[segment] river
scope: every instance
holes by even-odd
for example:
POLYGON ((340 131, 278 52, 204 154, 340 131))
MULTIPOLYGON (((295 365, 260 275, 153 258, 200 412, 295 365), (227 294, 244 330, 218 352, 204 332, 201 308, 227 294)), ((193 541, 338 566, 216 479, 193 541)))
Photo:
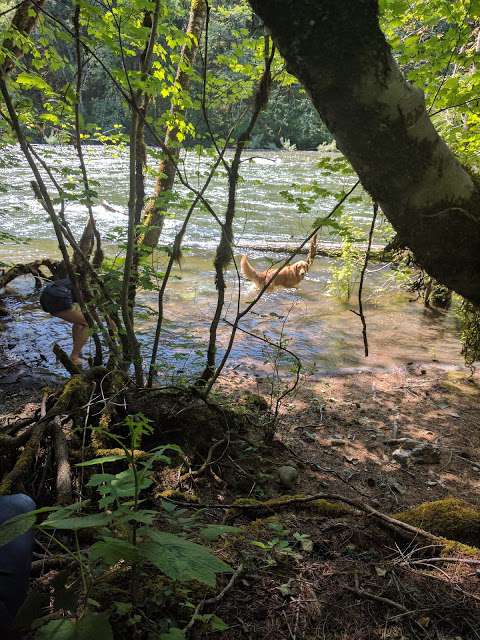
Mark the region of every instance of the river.
MULTIPOLYGON (((456 322, 453 314, 427 310, 397 285, 390 265, 372 264, 367 275, 365 302, 371 356, 364 358, 360 320, 354 313, 355 298, 347 305, 329 292, 332 260, 318 256, 313 268, 299 289, 270 291, 242 322, 243 329, 276 341, 281 337, 286 345, 299 356, 309 375, 355 371, 367 367, 378 369, 404 367, 407 362, 459 367, 462 363, 456 322)), ((294 203, 287 202, 280 192, 291 187, 315 182, 329 189, 349 188, 354 178, 330 174, 317 166, 319 153, 291 151, 271 152, 245 152, 239 189, 235 233, 236 240, 252 245, 276 242, 299 242, 308 234, 315 219, 329 211, 335 202, 333 196, 320 199, 309 213, 299 214, 294 203)), ((206 210, 198 209, 184 239, 187 249, 181 269, 176 268, 166 296, 165 321, 158 364, 164 372, 190 377, 202 366, 210 319, 215 302, 213 255, 218 239, 218 228, 206 210)), ((45 213, 33 196, 30 186, 31 171, 15 149, 9 149, 0 176, 0 208, 2 215, 0 230, 7 231, 28 242, 24 244, 0 244, 0 260, 10 263, 57 255, 53 232, 45 213)), ((5 300, 12 317, 5 324, 1 339, 8 356, 32 366, 56 367, 51 354, 51 343, 56 341, 68 349, 69 341, 68 326, 42 312, 30 278, 14 281, 5 300)), ((128 158, 113 148, 89 146, 85 148, 88 174, 97 181, 98 203, 105 202, 118 210, 97 203, 94 209, 99 229, 111 254, 117 251, 118 238, 126 229, 128 158)), ((239 373, 268 376, 276 352, 258 340, 240 332, 228 365, 239 373)), ((147 352, 155 324, 156 292, 142 292, 139 296, 140 312, 138 323, 142 343, 147 352)), ((72 148, 42 145, 38 149, 60 173, 77 168, 72 148)), ((179 187, 179 200, 166 222, 161 244, 169 244, 181 223, 188 203, 188 191, 179 187)), ((206 196, 218 214, 223 215, 226 202, 226 175, 220 175, 213 180, 206 196)), ((189 153, 184 164, 185 174, 195 187, 201 185, 207 162, 189 153)), ((346 210, 365 230, 369 223, 370 207, 365 197, 361 202, 347 203, 346 210)), ((68 203, 66 214, 73 230, 79 235, 86 221, 86 209, 78 203, 68 203)), ((228 288, 226 317, 233 319, 237 296, 235 271, 231 269, 227 274, 228 288)), ((266 267, 268 255, 249 249, 248 254, 257 266, 266 267)), ((219 356, 228 338, 229 326, 221 323, 219 356)), ((242 305, 252 297, 248 283, 242 282, 242 305)), ((160 266, 165 263, 165 255, 159 254, 160 266)))

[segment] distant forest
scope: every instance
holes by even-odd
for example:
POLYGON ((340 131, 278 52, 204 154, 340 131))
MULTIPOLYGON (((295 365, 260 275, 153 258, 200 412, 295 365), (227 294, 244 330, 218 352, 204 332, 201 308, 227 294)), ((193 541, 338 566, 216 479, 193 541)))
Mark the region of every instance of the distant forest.
MULTIPOLYGON (((209 80, 208 113, 210 125, 214 134, 220 138, 225 136, 231 123, 235 123, 233 134, 243 129, 245 121, 241 114, 248 107, 258 54, 254 43, 263 32, 263 28, 246 3, 233 0, 217 1, 212 10, 208 33, 208 71, 213 81, 209 80), (238 82, 238 100, 232 101, 231 85, 238 82), (221 99, 222 90, 230 99, 221 99)), ((260 116, 249 146, 255 148, 280 148, 315 149, 321 144, 330 143, 332 138, 301 85, 283 70, 274 81, 268 106, 260 116)), ((85 63, 81 96, 84 129, 93 124, 107 134, 120 125, 128 132, 129 115, 128 108, 95 58, 91 56, 85 63)), ((187 24, 190 4, 189 0, 170 0, 169 5, 168 25, 165 25, 165 48, 172 65, 172 79, 175 74, 175 51, 180 44, 187 24), (171 42, 172 24, 178 29, 178 42, 171 42)), ((199 142, 207 131, 201 108, 203 86, 204 48, 202 42, 200 54, 196 58, 189 100, 191 105, 185 109, 185 118, 196 129, 195 142, 199 142)), ((53 73, 50 65, 49 81, 52 88, 58 91, 68 87, 69 70, 74 64, 74 53, 66 37, 64 42, 57 40, 56 47, 59 56, 58 69, 53 73)), ((54 17, 71 26, 71 8, 61 0, 51 0, 48 10, 54 17)), ((154 118, 159 118, 170 109, 171 96, 154 95, 149 110, 154 118)), ((115 55, 105 46, 95 52, 107 65, 114 64, 115 55)), ((46 124, 43 136, 39 135, 35 142, 57 142, 56 133, 46 124)), ((40 28, 34 36, 41 46, 46 39, 40 28)), ((33 89, 30 93, 34 102, 37 94, 33 89)), ((183 143, 187 146, 194 143, 187 138, 183 143)))

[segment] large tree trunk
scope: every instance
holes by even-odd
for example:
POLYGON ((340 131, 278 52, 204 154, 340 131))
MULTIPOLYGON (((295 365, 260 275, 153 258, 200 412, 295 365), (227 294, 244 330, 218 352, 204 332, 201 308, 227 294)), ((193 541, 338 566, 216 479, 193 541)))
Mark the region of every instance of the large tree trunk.
POLYGON ((255 12, 264 20, 287 63, 288 69, 303 83, 320 115, 336 139, 338 147, 353 165, 363 185, 378 203, 396 230, 402 242, 412 249, 418 262, 430 275, 475 303, 480 303, 480 185, 458 161, 436 132, 425 110, 423 92, 406 81, 393 58, 378 23, 378 1, 372 0, 249 0, 255 12))
MULTIPOLYGON (((170 151, 170 155, 166 157, 159 163, 158 174, 155 185, 154 195, 147 203, 144 213, 144 224, 148 227, 143 238, 143 245, 152 248, 157 246, 162 231, 165 212, 167 203, 165 199, 161 199, 163 194, 168 194, 173 187, 176 173, 176 166, 179 156, 179 147, 175 144, 178 131, 176 125, 167 129, 165 140, 165 145, 170 151)), ((188 43, 183 46, 178 64, 175 82, 180 91, 186 91, 190 84, 190 75, 187 69, 191 67, 195 59, 205 22, 207 11, 207 3, 203 0, 191 0, 190 14, 186 34, 189 39, 188 43)), ((180 108, 173 100, 170 112, 173 121, 180 108)))

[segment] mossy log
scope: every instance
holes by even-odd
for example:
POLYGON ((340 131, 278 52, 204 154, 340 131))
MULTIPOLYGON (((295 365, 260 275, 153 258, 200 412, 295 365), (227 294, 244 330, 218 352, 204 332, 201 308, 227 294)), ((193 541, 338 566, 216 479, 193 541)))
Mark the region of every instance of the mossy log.
POLYGON ((338 502, 348 511, 344 514, 366 514, 382 527, 392 531, 394 535, 410 540, 417 539, 439 549, 443 556, 451 556, 457 554, 479 557, 480 549, 463 543, 459 539, 461 538, 478 544, 478 528, 480 520, 480 511, 464 502, 453 498, 424 504, 395 516, 389 516, 358 500, 335 494, 316 494, 312 496, 294 495, 286 495, 265 501, 246 498, 239 499, 230 505, 224 505, 220 508, 227 509, 226 520, 232 522, 240 513, 269 514, 288 509, 304 509, 313 504, 326 515, 341 514, 333 508, 332 504, 338 502), (469 534, 464 535, 465 528, 460 530, 452 525, 457 519, 462 520, 469 534), (434 530, 448 532, 453 539, 433 532, 434 530), (440 522, 449 523, 450 528, 439 526, 440 522), (448 517, 449 512, 453 512, 451 521, 448 517), (418 527, 416 522, 422 522, 418 527), (427 517, 431 517, 430 523, 427 517))
MULTIPOLYGON (((338 517, 354 513, 354 508, 324 499, 320 499, 304 502, 306 497, 303 493, 294 495, 285 495, 279 496, 263 501, 252 498, 239 498, 234 501, 233 506, 250 506, 259 508, 256 514, 267 514, 278 510, 287 505, 292 505, 295 510, 303 510, 307 509, 312 511, 317 515, 321 516, 338 517)), ((232 512, 236 511, 233 508, 232 512)))
POLYGON ((471 545, 480 546, 480 509, 458 498, 450 497, 445 499, 419 504, 393 516, 401 521, 426 530, 437 536, 471 545))
POLYGON ((82 375, 74 375, 64 386, 55 404, 49 413, 51 415, 69 414, 73 412, 76 412, 87 404, 90 398, 93 382, 89 379, 82 375))

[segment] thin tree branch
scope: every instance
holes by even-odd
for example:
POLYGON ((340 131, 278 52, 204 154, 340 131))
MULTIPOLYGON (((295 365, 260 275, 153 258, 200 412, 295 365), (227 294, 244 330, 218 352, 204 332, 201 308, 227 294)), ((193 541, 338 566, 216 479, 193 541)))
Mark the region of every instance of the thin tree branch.
POLYGON ((368 266, 373 237, 378 211, 378 205, 375 201, 373 205, 373 215, 368 238, 368 242, 363 266, 361 271, 358 292, 358 311, 352 311, 360 317, 362 325, 362 333, 365 357, 368 357, 369 353, 369 348, 367 330, 367 325, 363 305, 363 290, 366 272, 368 266))

